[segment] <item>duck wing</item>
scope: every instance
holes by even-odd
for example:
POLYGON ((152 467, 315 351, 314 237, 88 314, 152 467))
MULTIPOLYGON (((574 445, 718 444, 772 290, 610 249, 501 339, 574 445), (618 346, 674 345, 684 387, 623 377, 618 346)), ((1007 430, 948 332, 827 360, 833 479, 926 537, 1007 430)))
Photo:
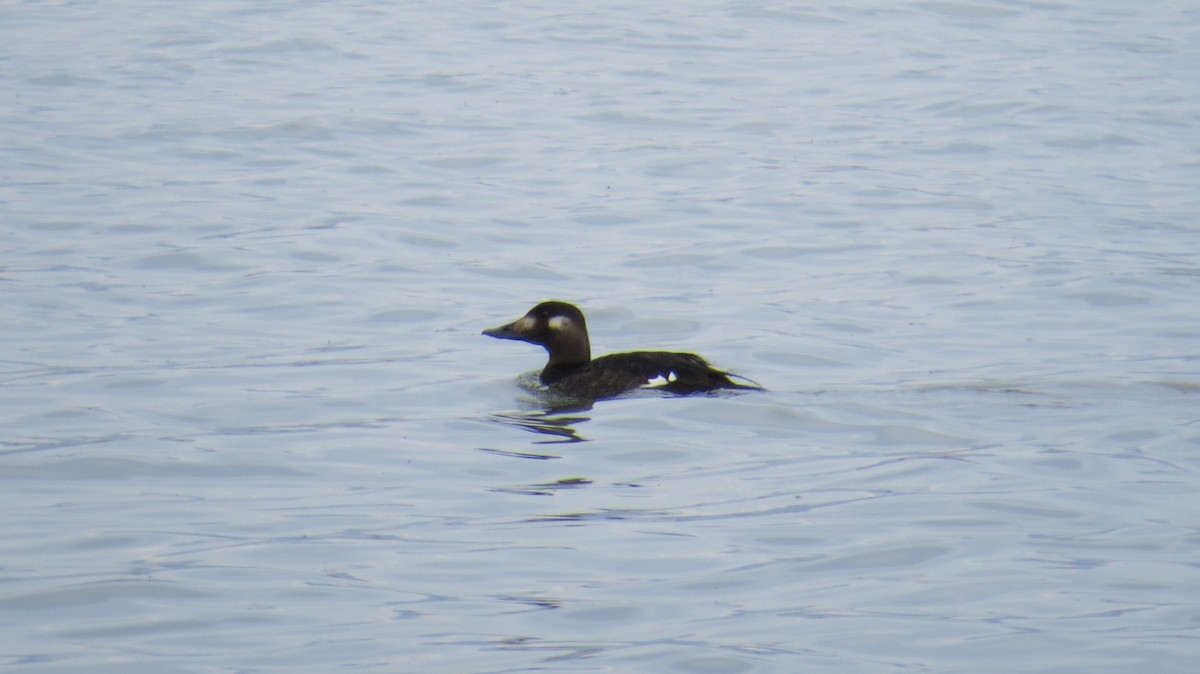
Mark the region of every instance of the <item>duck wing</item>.
POLYGON ((714 368, 701 357, 690 353, 662 352, 630 352, 606 355, 574 368, 570 372, 543 373, 543 382, 569 395, 594 398, 610 397, 639 388, 651 388, 677 394, 686 394, 723 388, 757 388, 736 383, 729 378, 728 374, 714 368))

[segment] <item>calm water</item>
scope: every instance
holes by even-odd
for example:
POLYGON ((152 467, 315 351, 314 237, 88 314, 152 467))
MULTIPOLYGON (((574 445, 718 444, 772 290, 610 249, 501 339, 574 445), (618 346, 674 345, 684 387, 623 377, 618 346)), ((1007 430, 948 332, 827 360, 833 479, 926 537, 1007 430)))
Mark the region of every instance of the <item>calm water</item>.
POLYGON ((1193 672, 1200 651, 1200 11, 1187 3, 854 1, 829 6, 774 2, 606 3, 592 10, 555 3, 20 3, 0 9, 1 298, 7 311, 0 363, 0 665, 28 672, 847 672, 1193 672), (588 312, 596 352, 646 348, 694 350, 771 388, 768 394, 607 401, 581 412, 549 414, 516 381, 544 361, 539 349, 478 335, 550 297, 577 302, 588 312))

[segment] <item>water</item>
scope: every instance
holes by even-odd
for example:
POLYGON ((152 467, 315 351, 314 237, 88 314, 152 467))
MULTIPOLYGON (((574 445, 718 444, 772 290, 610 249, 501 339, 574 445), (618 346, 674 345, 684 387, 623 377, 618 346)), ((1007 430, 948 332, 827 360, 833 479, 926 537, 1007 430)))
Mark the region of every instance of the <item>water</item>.
POLYGON ((433 672, 618 671, 674 672, 1191 671, 1200 653, 1198 247, 1200 13, 1181 4, 957 2, 859 2, 831 7, 719 2, 567 8, 554 4, 10 4, 0 24, 3 251, 0 287, 8 317, 0 361, 0 629, 0 662, 13 671, 213 672, 302 671, 433 672), (578 302, 588 314, 596 353, 639 348, 691 349, 768 386, 769 394, 608 401, 575 413, 546 413, 516 382, 544 359, 537 348, 478 335, 550 297, 578 302))

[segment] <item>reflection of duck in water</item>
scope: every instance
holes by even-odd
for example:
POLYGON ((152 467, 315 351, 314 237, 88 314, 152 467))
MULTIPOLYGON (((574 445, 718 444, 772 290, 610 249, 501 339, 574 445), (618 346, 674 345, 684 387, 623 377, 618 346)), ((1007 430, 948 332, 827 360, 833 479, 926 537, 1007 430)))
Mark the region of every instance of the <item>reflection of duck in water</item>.
POLYGON ((763 390, 758 385, 734 383, 729 373, 715 369, 699 356, 688 353, 649 351, 610 354, 593 360, 590 354, 590 344, 583 314, 577 307, 563 302, 549 301, 537 305, 521 318, 504 326, 485 330, 482 334, 498 338, 525 341, 543 346, 549 352, 549 361, 541 373, 540 380, 550 391, 572 399, 592 400, 612 397, 638 389, 652 389, 680 395, 724 389, 742 389, 763 390))
MULTIPOLYGON (((582 442, 586 439, 578 435, 575 425, 588 421, 588 416, 562 416, 559 410, 489 415, 488 421, 552 437, 537 444, 582 442)), ((558 458, 538 455, 526 455, 526 458, 558 458)))

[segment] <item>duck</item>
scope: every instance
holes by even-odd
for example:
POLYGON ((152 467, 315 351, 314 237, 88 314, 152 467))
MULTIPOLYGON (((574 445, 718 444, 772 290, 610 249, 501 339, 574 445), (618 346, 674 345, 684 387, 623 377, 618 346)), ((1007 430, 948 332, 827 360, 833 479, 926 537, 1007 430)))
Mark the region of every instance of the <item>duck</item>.
POLYGON ((569 398, 595 400, 615 397, 639 389, 652 389, 671 394, 684 395, 728 389, 764 390, 760 386, 745 378, 715 368, 697 354, 660 351, 642 351, 615 353, 592 359, 589 338, 584 314, 578 307, 566 302, 551 300, 536 305, 520 318, 504 325, 484 330, 483 335, 499 339, 522 341, 542 346, 548 351, 549 360, 540 374, 540 382, 550 391, 569 398), (736 382, 730 377, 736 377, 750 383, 736 382))

